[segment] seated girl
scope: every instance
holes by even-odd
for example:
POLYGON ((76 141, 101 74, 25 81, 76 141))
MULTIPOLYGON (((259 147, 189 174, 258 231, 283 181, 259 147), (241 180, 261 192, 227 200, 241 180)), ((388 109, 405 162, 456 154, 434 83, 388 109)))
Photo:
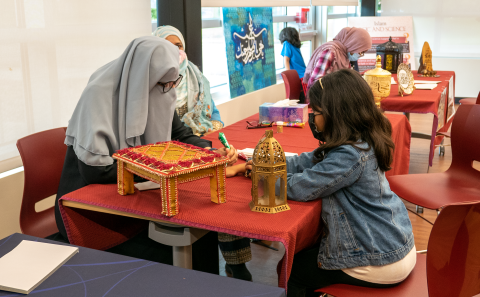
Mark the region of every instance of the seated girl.
MULTIPOLYGON (((183 78, 179 85, 175 88, 176 96, 177 94, 176 109, 179 117, 184 124, 191 128, 196 135, 203 135, 209 132, 215 131, 223 128, 224 124, 221 120, 220 114, 213 101, 210 92, 210 83, 197 67, 186 58, 180 65, 180 74, 183 78)), ((152 35, 165 39, 175 45, 184 52, 186 46, 183 36, 179 30, 171 26, 159 26, 152 35)))
POLYGON ((288 296, 311 296, 314 290, 333 284, 340 283, 368 287, 386 287, 393 286, 403 281, 414 268, 416 261, 416 253, 411 223, 405 205, 390 188, 384 173, 391 168, 394 146, 391 136, 391 124, 375 106, 372 91, 363 78, 355 70, 343 69, 327 75, 316 82, 309 91, 309 96, 313 113, 309 114, 309 123, 314 137, 319 140, 319 147, 311 152, 287 158, 287 194, 289 199, 297 201, 309 201, 323 198, 322 215, 324 231, 317 245, 295 255, 291 274, 288 283, 288 296))

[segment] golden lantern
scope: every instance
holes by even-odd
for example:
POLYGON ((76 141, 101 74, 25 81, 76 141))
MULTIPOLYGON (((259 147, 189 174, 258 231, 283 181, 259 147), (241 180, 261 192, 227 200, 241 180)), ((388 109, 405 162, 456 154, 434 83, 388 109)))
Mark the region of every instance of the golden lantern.
POLYGON ((273 130, 267 130, 262 138, 258 143, 254 151, 252 161, 252 172, 251 176, 252 182, 252 200, 249 205, 252 211, 267 213, 275 213, 290 210, 287 201, 287 180, 286 161, 285 154, 281 146, 273 136, 273 130), (278 180, 280 185, 278 192, 276 194, 275 187, 278 180))
POLYGON ((377 54, 376 63, 376 68, 365 72, 364 78, 367 82, 372 90, 374 97, 375 105, 380 109, 382 100, 390 95, 391 79, 391 74, 389 71, 382 69, 381 60, 381 56, 377 54))

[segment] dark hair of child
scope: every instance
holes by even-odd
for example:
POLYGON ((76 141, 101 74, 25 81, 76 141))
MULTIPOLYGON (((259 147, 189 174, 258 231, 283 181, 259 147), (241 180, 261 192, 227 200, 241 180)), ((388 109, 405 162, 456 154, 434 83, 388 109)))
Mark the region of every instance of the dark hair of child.
POLYGON ((279 39, 282 44, 286 41, 287 41, 292 45, 295 47, 300 48, 302 44, 300 40, 298 31, 294 28, 290 27, 285 27, 287 28, 282 29, 279 35, 279 39))
POLYGON ((360 140, 369 144, 368 150, 373 147, 379 167, 384 172, 390 170, 393 157, 394 144, 391 138, 392 130, 390 122, 378 109, 375 104, 371 88, 358 72, 348 69, 343 69, 324 76, 321 81, 323 87, 317 82, 313 84, 308 93, 312 109, 318 112, 321 107, 325 123, 323 132, 325 143, 321 143, 314 153, 314 162, 318 163, 323 159, 325 153, 338 146, 348 144, 360 149, 356 145, 360 140))

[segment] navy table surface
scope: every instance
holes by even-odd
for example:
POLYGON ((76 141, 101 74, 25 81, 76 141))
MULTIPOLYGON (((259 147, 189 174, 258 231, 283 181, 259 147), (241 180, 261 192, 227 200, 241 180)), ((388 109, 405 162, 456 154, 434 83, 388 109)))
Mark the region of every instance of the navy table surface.
MULTIPOLYGON (((240 296, 285 297, 285 289, 269 286, 172 266, 81 247, 79 247, 79 252, 27 296, 43 297, 110 296, 170 296, 181 297, 185 296, 234 297, 240 296)), ((0 240, 0 257, 11 251, 23 240, 28 240, 60 244, 53 241, 21 234, 14 234, 10 236, 0 240)), ((0 291, 0 296, 25 296, 25 295, 4 291, 0 291)))

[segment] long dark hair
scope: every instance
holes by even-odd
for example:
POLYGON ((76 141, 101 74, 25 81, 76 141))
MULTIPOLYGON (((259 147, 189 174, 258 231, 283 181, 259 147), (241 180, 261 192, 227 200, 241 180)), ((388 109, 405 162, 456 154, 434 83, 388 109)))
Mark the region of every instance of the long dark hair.
POLYGON ((379 168, 383 171, 389 171, 393 158, 394 143, 391 138, 392 129, 389 120, 379 111, 375 105, 372 90, 360 74, 353 70, 347 69, 342 69, 325 76, 321 79, 323 90, 319 82, 313 84, 309 91, 310 104, 313 110, 318 111, 321 107, 325 122, 323 134, 326 141, 318 147, 314 153, 314 162, 320 162, 323 158, 324 154, 336 147, 347 144, 367 152, 373 146, 379 168), (358 148, 359 140, 368 143, 369 147, 365 149, 358 148))
POLYGON ((285 27, 287 28, 282 29, 279 35, 279 39, 282 44, 286 41, 287 41, 294 46, 298 48, 300 48, 302 45, 300 40, 298 31, 294 28, 290 27, 285 27))

